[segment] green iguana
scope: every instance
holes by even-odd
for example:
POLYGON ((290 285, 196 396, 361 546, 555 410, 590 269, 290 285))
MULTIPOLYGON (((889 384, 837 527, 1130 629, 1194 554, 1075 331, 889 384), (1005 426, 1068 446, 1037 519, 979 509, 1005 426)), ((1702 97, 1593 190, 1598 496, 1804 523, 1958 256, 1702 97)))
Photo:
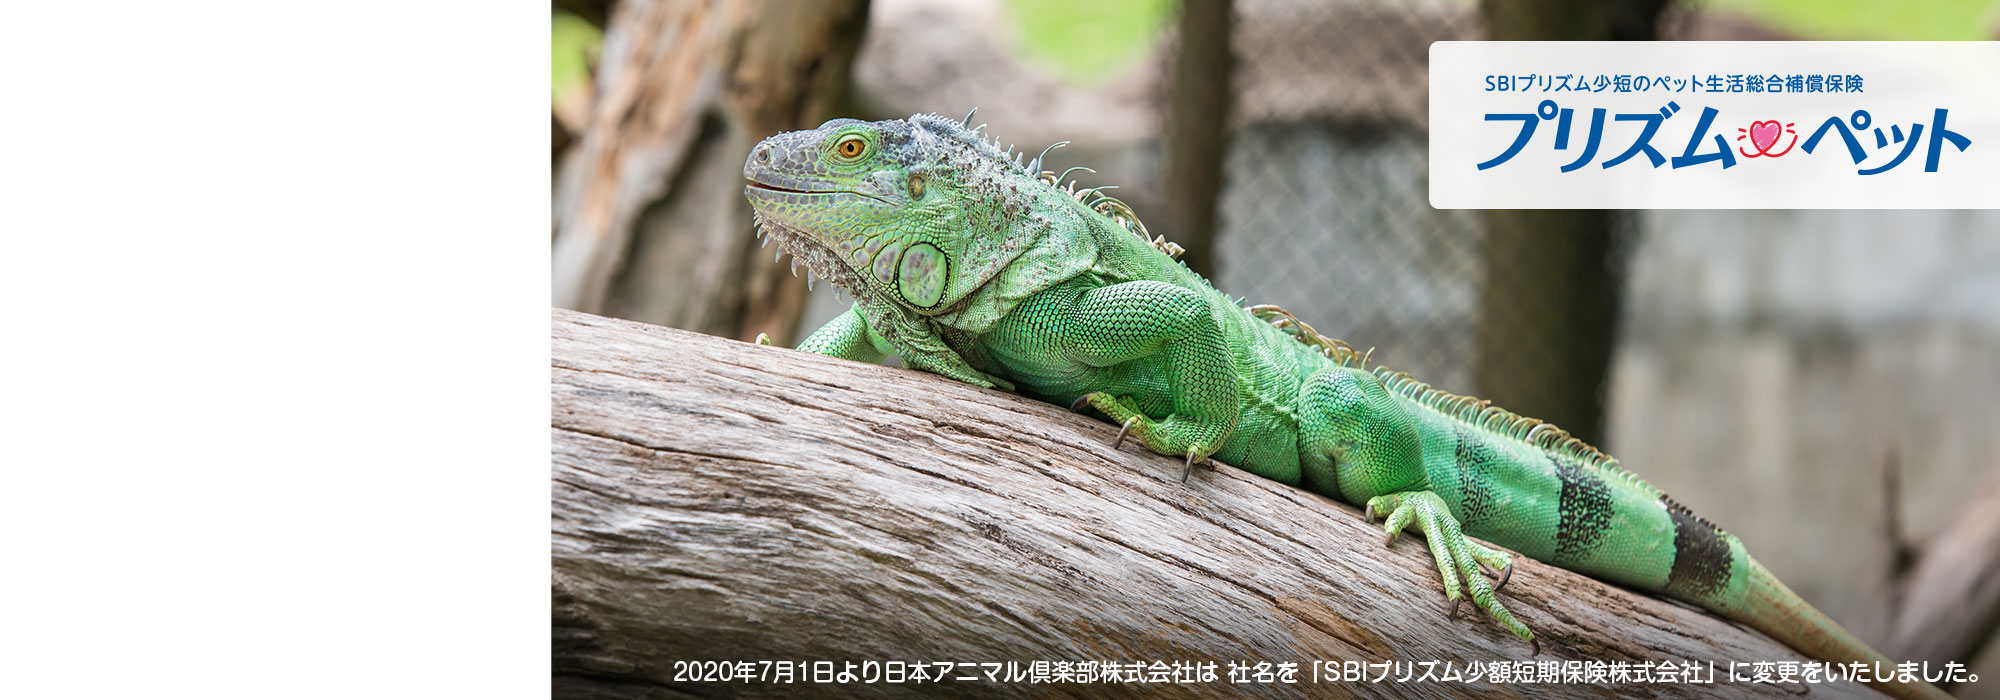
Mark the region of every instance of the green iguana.
MULTIPOLYGON (((1259 475, 1364 507, 1368 519, 1384 514, 1389 538, 1412 526, 1425 535, 1455 611, 1462 595, 1539 652, 1535 636, 1494 595, 1512 574, 1512 555, 1468 538, 1477 537, 1592 577, 1677 598, 1748 624, 1813 657, 1831 662, 1889 662, 1801 599, 1746 553, 1740 541, 1619 467, 1615 460, 1548 423, 1513 414, 1482 400, 1442 392, 1401 373, 1368 366, 1368 358, 1273 306, 1240 306, 1176 260, 1177 246, 1149 235, 1127 206, 1098 189, 1061 185, 1077 167, 1056 175, 1041 169, 1046 150, 1032 160, 987 140, 966 120, 919 114, 906 119, 867 123, 846 118, 765 139, 746 159, 747 193, 763 235, 855 299, 853 307, 805 339, 799 349, 872 363, 893 354, 913 368, 1103 414, 1148 450, 1184 459, 1183 483, 1194 464, 1210 457, 1259 475), (1497 586, 1479 572, 1482 565, 1499 572, 1497 586)), ((1903 697, 1944 696, 1936 687, 1921 683, 1880 688, 1903 697)))

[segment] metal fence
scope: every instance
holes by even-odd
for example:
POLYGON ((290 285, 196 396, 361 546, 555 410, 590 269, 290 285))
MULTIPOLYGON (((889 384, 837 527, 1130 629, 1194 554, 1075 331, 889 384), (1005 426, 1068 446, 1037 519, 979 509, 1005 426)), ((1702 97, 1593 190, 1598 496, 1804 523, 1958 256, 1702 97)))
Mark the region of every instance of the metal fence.
MULTIPOLYGON (((1600 433, 1604 378, 1615 330, 1622 251, 1629 247, 1634 218, 1614 212, 1489 212, 1433 209, 1428 202, 1428 51, 1432 41, 1488 38, 1490 13, 1539 12, 1536 3, 1400 2, 1365 1, 1241 0, 1235 4, 1230 46, 1235 65, 1211 271, 1220 288, 1255 302, 1283 305, 1327 334, 1376 351, 1374 358, 1450 391, 1480 395, 1593 438, 1600 433)), ((1172 113, 1162 121, 1169 150, 1181 125, 1172 113)), ((1161 88, 1176 91, 1178 77, 1166 72, 1161 88)), ((1539 27, 1533 16, 1504 22, 1539 27)), ((1169 57, 1182 46, 1170 38, 1169 57)))

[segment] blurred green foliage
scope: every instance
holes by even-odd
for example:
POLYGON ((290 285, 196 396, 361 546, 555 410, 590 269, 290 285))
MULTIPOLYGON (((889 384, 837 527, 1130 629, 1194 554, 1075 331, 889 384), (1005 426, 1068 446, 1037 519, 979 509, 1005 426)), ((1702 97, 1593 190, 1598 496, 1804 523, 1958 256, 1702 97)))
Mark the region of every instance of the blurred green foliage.
POLYGON ((1098 0, 1090 3, 1070 0, 1009 0, 1005 6, 1007 19, 1025 56, 1054 68, 1063 79, 1076 84, 1097 83, 1146 55, 1164 26, 1173 18, 1179 3, 1172 0, 1098 0))
POLYGON ((567 12, 554 12, 552 19, 552 104, 561 104, 567 95, 579 95, 589 88, 590 66, 601 47, 603 37, 601 31, 581 18, 567 12))
POLYGON ((1689 3, 1697 8, 1744 17, 1805 40, 1993 40, 2000 34, 2000 0, 1693 0, 1689 3))
MULTIPOLYGON (((1005 0, 1005 16, 1025 55, 1052 68, 1066 81, 1085 85, 1099 82, 1145 56, 1178 10, 1177 0, 1005 0)), ((1686 0, 1692 7, 1742 17, 1805 40, 1993 40, 2000 37, 2000 0, 1686 0)), ((584 93, 590 79, 589 68, 602 44, 602 31, 574 15, 558 11, 552 15, 552 102, 558 103, 584 93)))

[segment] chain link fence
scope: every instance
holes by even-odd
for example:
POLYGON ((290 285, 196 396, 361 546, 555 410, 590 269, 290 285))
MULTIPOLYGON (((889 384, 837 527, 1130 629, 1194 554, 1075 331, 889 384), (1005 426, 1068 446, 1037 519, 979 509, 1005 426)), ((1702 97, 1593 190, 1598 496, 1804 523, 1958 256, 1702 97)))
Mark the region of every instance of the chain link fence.
MULTIPOLYGON (((1632 230, 1632 217, 1610 212, 1540 214, 1434 209, 1428 205, 1428 50, 1433 41, 1482 39, 1490 35, 1486 13, 1537 12, 1532 3, 1496 3, 1489 7, 1443 0, 1373 1, 1240 0, 1229 42, 1236 64, 1211 271, 1219 287, 1254 302, 1282 304, 1324 333, 1376 351, 1375 359, 1452 392, 1480 395, 1527 414, 1545 417, 1593 440, 1600 431, 1602 390, 1617 311, 1618 267, 1632 230)), ((1169 144, 1180 123, 1164 119, 1169 144)))
MULTIPOLYGON (((1235 64, 1211 271, 1218 287, 1253 303, 1278 303, 1317 328, 1441 389, 1483 397, 1517 412, 1546 419, 1610 450, 1676 497, 1724 521, 1815 604, 1868 634, 1897 546, 1880 535, 1882 470, 1914 483, 1970 483, 1983 477, 2000 447, 1987 429, 2000 410, 1980 387, 2000 379, 2000 315, 1992 301, 2000 217, 1990 212, 1687 211, 1479 211, 1434 209, 1428 205, 1428 50, 1434 40, 1556 39, 1536 31, 1596 32, 1598 38, 1736 40, 1784 38, 1766 26, 1683 4, 1601 3, 1640 11, 1584 29, 1536 14, 1563 3, 1366 0, 1236 0, 1230 46, 1235 64), (1768 498, 1811 483, 1810 502, 1772 508, 1768 498)), ((1962 500, 1954 493, 1936 493, 1898 506, 1946 513, 1962 500)), ((1932 520, 1888 526, 1921 534, 1943 524, 1932 520)), ((1168 114, 1160 138, 1170 151, 1179 124, 1168 114)), ((1175 76, 1162 70, 1160 90, 1173 91, 1175 76)), ((1173 192, 1153 207, 1171 216, 1173 192)), ((1169 38, 1165 66, 1181 40, 1169 38)))

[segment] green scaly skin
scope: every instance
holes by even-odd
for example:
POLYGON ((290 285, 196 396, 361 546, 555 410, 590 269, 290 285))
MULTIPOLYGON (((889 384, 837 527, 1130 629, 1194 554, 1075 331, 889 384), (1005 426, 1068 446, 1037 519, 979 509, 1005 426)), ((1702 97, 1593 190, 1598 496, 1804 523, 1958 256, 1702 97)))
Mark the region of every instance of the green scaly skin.
MULTIPOLYGON (((1482 538, 1542 561, 1612 582, 1673 597, 1749 624, 1815 658, 1838 662, 1883 660, 1772 577, 1737 540, 1554 426, 1431 388, 1401 373, 1366 367, 1365 358, 1274 307, 1241 307, 1174 259, 1172 244, 1150 240, 1128 207, 1098 192, 1056 186, 1063 178, 987 141, 963 123, 932 114, 870 124, 847 119, 769 138, 754 148, 744 168, 762 234, 856 299, 853 308, 808 337, 799 349, 868 362, 893 354, 918 369, 1102 413, 1150 451, 1183 458, 1188 468, 1207 457, 1366 508, 1370 518, 1385 514, 1390 539, 1409 526, 1426 535, 1453 611, 1464 596, 1510 632, 1532 643, 1535 635, 1501 603, 1480 567, 1511 574, 1512 555, 1472 540, 1482 538)), ((1904 697, 1943 696, 1933 686, 1883 687, 1904 697)))

